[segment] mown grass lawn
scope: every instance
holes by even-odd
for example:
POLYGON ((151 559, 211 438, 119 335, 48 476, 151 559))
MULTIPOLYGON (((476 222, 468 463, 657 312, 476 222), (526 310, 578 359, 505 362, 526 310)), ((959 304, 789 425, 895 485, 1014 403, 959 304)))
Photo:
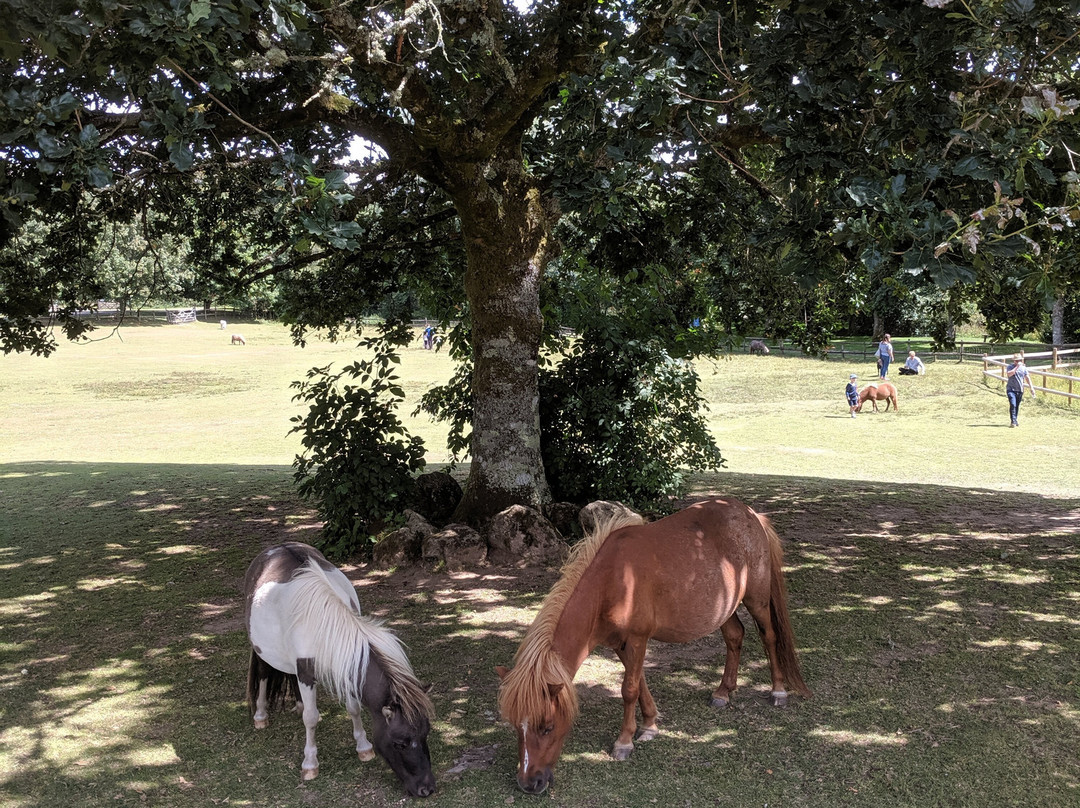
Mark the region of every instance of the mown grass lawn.
MULTIPOLYGON (((700 367, 713 425, 729 469, 694 479, 695 492, 733 494, 771 515, 787 545, 788 579, 796 634, 813 697, 779 711, 766 705, 767 671, 758 639, 749 633, 735 706, 718 714, 705 705, 719 675, 723 646, 718 636, 685 646, 653 646, 648 676, 661 711, 662 735, 621 765, 607 755, 620 721, 618 665, 610 653, 595 653, 577 677, 583 708, 548 793, 536 799, 516 791, 514 735, 496 719, 494 665, 507 663, 556 572, 478 568, 454 575, 417 568, 386 573, 347 564, 366 610, 386 618, 408 642, 417 672, 433 684, 438 717, 430 742, 440 789, 430 805, 684 806, 1062 806, 1080 803, 1080 631, 1080 410, 1025 401, 1020 430, 1008 430, 1005 397, 979 380, 976 365, 936 363, 925 378, 901 380, 900 412, 848 418, 841 394, 850 366, 834 362, 742 356, 700 367)), ((123 340, 66 347, 50 360, 0 359, 0 558, 0 806, 385 806, 401 804, 404 795, 385 764, 356 762, 347 715, 326 703, 319 730, 321 777, 307 784, 298 780, 303 732, 298 716, 275 714, 269 732, 254 732, 243 699, 248 646, 241 626, 240 577, 257 550, 284 539, 312 540, 319 525, 290 487, 289 383, 311 365, 348 359, 350 346, 318 344, 300 352, 275 325, 243 326, 248 345, 232 350, 215 325, 124 331, 123 340)), ((403 373, 413 393, 441 379, 450 362, 417 346, 404 357, 403 373)), ((439 431, 419 418, 414 429, 439 431)))

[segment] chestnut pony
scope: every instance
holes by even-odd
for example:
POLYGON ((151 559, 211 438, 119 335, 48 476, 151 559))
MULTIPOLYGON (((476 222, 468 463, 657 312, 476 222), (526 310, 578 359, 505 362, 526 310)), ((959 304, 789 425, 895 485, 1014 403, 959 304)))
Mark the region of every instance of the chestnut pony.
POLYGON ((855 410, 859 413, 867 400, 871 401, 874 413, 878 411, 877 401, 885 401, 885 411, 888 412, 890 401, 894 410, 898 411, 897 391, 894 385, 888 382, 881 382, 876 385, 869 385, 859 391, 859 403, 855 410))
POLYGON ((612 754, 619 760, 630 757, 636 725, 635 704, 642 709, 643 729, 637 740, 648 740, 657 736, 657 709, 642 673, 649 638, 672 643, 689 642, 721 629, 727 649, 723 678, 711 697, 712 706, 726 706, 736 685, 744 628, 735 611, 741 601, 757 624, 770 661, 773 705, 786 705, 785 683, 805 696, 811 695, 801 675, 788 613, 780 541, 767 519, 736 499, 711 499, 650 524, 627 511, 602 518, 589 536, 576 546, 516 653, 513 669, 496 668, 502 680, 499 698, 500 711, 516 730, 519 750, 518 784, 526 793, 541 794, 553 779, 553 770, 578 709, 573 677, 591 651, 601 644, 613 649, 625 667, 622 689, 624 720, 612 754))

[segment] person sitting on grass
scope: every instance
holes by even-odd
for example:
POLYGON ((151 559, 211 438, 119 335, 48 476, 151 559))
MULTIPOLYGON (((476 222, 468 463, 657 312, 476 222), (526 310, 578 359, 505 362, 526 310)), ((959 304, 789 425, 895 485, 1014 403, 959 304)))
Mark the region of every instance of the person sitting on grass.
POLYGON ((915 350, 910 350, 904 365, 899 371, 900 375, 923 375, 925 372, 925 366, 921 359, 917 357, 915 350))

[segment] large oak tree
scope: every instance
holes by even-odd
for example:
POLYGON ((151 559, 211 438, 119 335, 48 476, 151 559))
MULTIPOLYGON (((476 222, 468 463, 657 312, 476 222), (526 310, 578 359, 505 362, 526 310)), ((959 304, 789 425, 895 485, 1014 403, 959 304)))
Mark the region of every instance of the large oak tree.
MULTIPOLYGON (((497 0, 387 3, 268 0, 40 3, 18 1, 6 4, 3 85, 5 121, 4 223, 9 236, 33 205, 67 218, 68 241, 52 262, 80 265, 79 252, 94 240, 100 210, 153 205, 179 222, 198 219, 205 238, 207 205, 221 205, 221 216, 239 216, 237 204, 247 192, 249 220, 224 223, 246 254, 238 255, 216 240, 221 272, 274 272, 327 258, 327 250, 359 250, 365 235, 354 219, 356 195, 333 165, 361 143, 377 144, 387 159, 355 168, 369 185, 408 183, 411 176, 438 190, 454 210, 465 260, 464 289, 471 315, 473 463, 462 513, 477 519, 513 503, 541 505, 551 499, 540 456, 537 362, 543 324, 538 292, 551 249, 558 205, 531 169, 522 150, 523 136, 569 75, 595 72, 628 35, 647 42, 675 12, 669 3, 537 2, 526 12, 497 0), (181 212, 184 199, 200 199, 196 211, 181 212)), ((24 343, 48 351, 48 335, 34 331, 33 318, 50 298, 65 300, 60 316, 73 311, 93 287, 44 275, 36 288, 22 282, 22 304, 7 306, 24 343)), ((71 318, 64 321, 73 334, 81 325, 71 318)))

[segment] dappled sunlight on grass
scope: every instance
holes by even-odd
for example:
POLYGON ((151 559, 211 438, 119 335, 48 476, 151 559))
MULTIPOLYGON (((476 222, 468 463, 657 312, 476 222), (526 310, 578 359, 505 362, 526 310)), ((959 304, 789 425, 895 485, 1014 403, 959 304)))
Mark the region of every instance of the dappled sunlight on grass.
POLYGON ((181 506, 173 503, 156 503, 156 504, 137 509, 139 512, 146 513, 158 513, 176 510, 180 510, 181 506))
POLYGON ((987 650, 1005 649, 1009 650, 1014 649, 1019 651, 1023 654, 1041 653, 1056 654, 1061 653, 1064 649, 1059 645, 1028 639, 1005 640, 1004 637, 985 641, 975 641, 971 644, 977 648, 987 650))
POLYGON ((952 583, 967 578, 976 577, 986 581, 1019 586, 1028 586, 1047 583, 1049 579, 1048 574, 1043 572, 1006 570, 999 567, 988 565, 961 567, 953 567, 917 565, 903 565, 902 570, 911 574, 910 580, 922 583, 952 583))
POLYGON ((194 556, 201 556, 214 551, 213 549, 189 544, 177 544, 158 548, 153 552, 165 555, 177 555, 184 554, 194 556))
POLYGON ((33 604, 38 603, 52 606, 56 596, 56 592, 42 592, 31 595, 27 595, 20 598, 12 598, 0 601, 0 617, 10 620, 17 618, 32 620, 43 618, 49 614, 48 610, 34 608, 33 604))
MULTIPOLYGON (((614 805, 913 805, 1066 806, 1080 791, 1080 763, 1061 740, 1080 736, 1080 706, 1075 685, 1080 595, 1075 500, 920 486, 724 474, 712 481, 770 515, 784 541, 789 601, 802 668, 814 695, 779 710, 768 705, 769 669, 758 633, 748 616, 737 692, 728 710, 706 706, 723 670, 725 647, 719 633, 687 645, 650 644, 645 673, 660 710, 660 735, 619 764, 609 754, 621 721, 622 666, 611 651, 599 648, 583 665, 575 684, 583 706, 548 797, 568 808, 614 805)), ((17 532, 0 550, 0 688, 5 710, 0 732, 0 774, 6 807, 153 805, 186 808, 213 806, 400 805, 403 794, 384 763, 357 765, 344 709, 320 698, 320 778, 298 786, 303 726, 294 714, 275 714, 270 733, 255 733, 243 700, 247 657, 240 583, 248 561, 262 548, 318 529, 317 516, 293 497, 286 469, 71 464, 60 477, 52 467, 21 468, 19 477, 4 476, 1 518, 17 532)), ((516 755, 513 732, 498 720, 496 664, 508 664, 557 575, 554 570, 478 568, 453 573, 421 568, 380 571, 355 559, 342 567, 356 584, 363 611, 386 621, 404 641, 420 680, 432 683, 436 717, 430 743, 441 790, 430 804, 457 808, 524 801, 512 782, 516 755), (484 763, 443 778, 455 762, 483 752, 484 763)))
POLYGON ((1074 615, 1066 615, 1050 613, 1036 612, 1021 609, 1017 609, 1014 613, 1025 620, 1041 623, 1048 623, 1063 624, 1074 627, 1080 627, 1080 619, 1074 615))
POLYGON ((927 606, 928 610, 951 613, 960 613, 964 610, 960 605, 954 601, 950 601, 946 600, 927 606))
POLYGON ((145 682, 145 672, 133 661, 113 659, 88 670, 56 674, 52 685, 38 688, 39 674, 32 673, 14 686, 16 693, 25 692, 28 697, 32 720, 0 730, 0 747, 22 750, 15 758, 22 777, 38 771, 57 768, 66 770, 68 777, 90 781, 136 768, 169 766, 179 762, 174 748, 165 739, 150 743, 145 729, 153 724, 170 691, 167 685, 151 685, 145 682))
POLYGON ((908 739, 900 734, 885 734, 877 732, 857 732, 849 730, 836 730, 824 728, 819 728, 810 731, 809 736, 821 738, 830 743, 858 747, 902 747, 908 745, 908 739))
POLYGON ((93 578, 84 578, 77 581, 73 584, 73 588, 87 592, 96 592, 105 589, 121 586, 140 586, 141 582, 133 577, 127 576, 125 577, 93 578))

